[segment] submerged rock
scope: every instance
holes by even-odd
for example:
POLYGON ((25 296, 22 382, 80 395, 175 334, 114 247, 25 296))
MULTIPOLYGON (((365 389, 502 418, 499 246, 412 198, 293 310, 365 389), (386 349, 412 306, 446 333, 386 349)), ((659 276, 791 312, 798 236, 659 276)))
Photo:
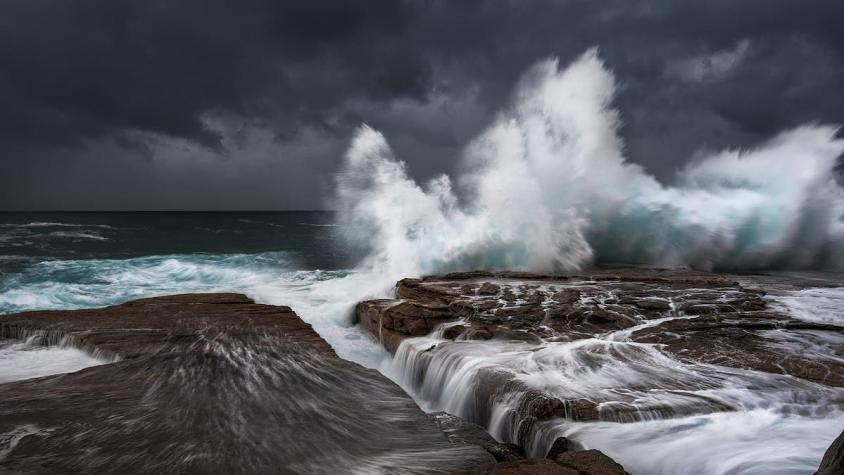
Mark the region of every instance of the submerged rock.
POLYGON ((345 473, 352 469, 365 473, 446 473, 495 461, 488 452, 474 444, 453 444, 424 412, 396 385, 377 372, 339 358, 328 344, 287 307, 259 305, 238 294, 201 294, 146 299, 94 310, 28 312, 0 317, 0 334, 5 338, 37 337, 47 344, 67 344, 113 356, 113 362, 73 373, 0 384, 0 458, 0 473, 345 473))
POLYGON ((568 467, 564 467, 552 461, 544 459, 529 459, 529 460, 506 462, 481 466, 472 470, 454 472, 454 475, 583 475, 577 471, 568 467))

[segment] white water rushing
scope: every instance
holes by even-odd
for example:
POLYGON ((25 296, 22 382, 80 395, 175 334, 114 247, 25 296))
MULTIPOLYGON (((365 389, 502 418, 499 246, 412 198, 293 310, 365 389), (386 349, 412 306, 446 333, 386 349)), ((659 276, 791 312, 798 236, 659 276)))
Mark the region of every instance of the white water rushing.
MULTIPOLYGON (((485 418, 474 396, 479 369, 502 367, 530 386, 567 398, 586 397, 598 400, 609 395, 614 401, 625 400, 626 404, 607 404, 601 407, 603 421, 583 424, 553 419, 536 428, 527 448, 539 456, 557 436, 566 436, 612 455, 634 474, 719 473, 810 473, 825 449, 844 425, 844 415, 826 402, 841 395, 839 391, 787 377, 706 365, 683 364, 661 353, 655 346, 626 342, 629 329, 571 343, 548 342, 540 346, 508 342, 446 342, 435 335, 406 341, 395 358, 380 368, 406 388, 426 410, 446 410, 483 423, 501 440, 515 440, 519 428, 509 400, 501 400, 485 418), (420 352, 435 343, 443 345, 436 353, 448 356, 430 363, 423 383, 414 382, 420 352), (739 409, 729 412, 697 413, 702 398, 715 405, 723 403, 739 409), (642 421, 620 423, 632 409, 642 421)), ((10 289, 0 293, 0 304, 6 309, 93 307, 115 303, 142 296, 201 291, 242 291, 261 302, 290 305, 344 356, 375 368, 382 364, 383 351, 353 323, 350 304, 366 296, 368 282, 379 282, 373 274, 291 270, 283 252, 251 255, 176 255, 117 260, 50 261, 38 264, 33 271, 42 281, 6 283, 10 289)), ((41 348, 27 355, 16 351, 14 357, 45 357, 34 364, 14 364, 18 369, 39 371, 12 375, 11 380, 76 370, 97 363, 86 355, 64 348, 41 348), (39 366, 66 363, 63 367, 39 366)), ((794 291, 777 297, 829 323, 844 324, 840 315, 832 315, 825 309, 844 308, 844 293, 834 304, 830 290, 819 301, 812 292, 794 291)), ((841 341, 830 341, 820 333, 791 331, 783 344, 799 345, 806 351, 833 358, 841 341)))

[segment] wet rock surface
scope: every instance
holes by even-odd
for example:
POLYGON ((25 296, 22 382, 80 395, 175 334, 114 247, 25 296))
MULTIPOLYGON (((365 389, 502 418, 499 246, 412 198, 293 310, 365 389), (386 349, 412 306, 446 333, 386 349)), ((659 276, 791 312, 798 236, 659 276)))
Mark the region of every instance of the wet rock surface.
POLYGON ((518 461, 502 462, 483 466, 467 471, 460 471, 455 474, 488 475, 619 475, 630 475, 622 466, 600 451, 591 450, 566 451, 552 460, 546 459, 530 459, 518 461))
POLYGON ((446 473, 495 461, 491 454, 474 444, 452 444, 435 423, 396 385, 378 373, 337 357, 331 347, 287 307, 259 305, 238 294, 195 294, 146 299, 95 310, 30 312, 0 317, 0 333, 4 338, 38 338, 45 344, 70 344, 107 357, 113 362, 71 373, 0 384, 0 473, 346 473, 351 469, 366 473, 446 473))
POLYGON ((525 459, 523 451, 516 445, 497 442, 483 427, 467 421, 460 417, 444 412, 428 414, 437 425, 448 437, 451 442, 458 444, 466 444, 479 446, 488 452, 499 462, 506 462, 525 459))
MULTIPOLYGON (((764 298, 765 290, 744 286, 729 276, 677 269, 649 269, 630 268, 593 271, 568 275, 549 275, 507 272, 467 272, 398 281, 395 298, 361 302, 357 308, 361 324, 381 338, 387 348, 394 352, 404 338, 427 334, 444 322, 460 320, 460 324, 443 328, 443 337, 454 340, 472 340, 569 341, 592 337, 601 333, 634 329, 629 338, 637 342, 662 344, 666 350, 683 359, 789 375, 831 386, 844 387, 844 363, 838 358, 807 357, 796 352, 784 354, 780 337, 769 332, 822 332, 844 339, 844 327, 832 324, 797 320, 770 307, 764 298)), ((777 285, 777 279, 771 279, 768 285, 777 285)))
MULTIPOLYGON (((706 421, 724 421, 715 415, 760 410, 768 417, 813 420, 828 417, 838 420, 844 407, 844 325, 836 321, 796 317, 769 295, 819 287, 822 282, 777 276, 713 274, 684 269, 615 268, 553 275, 506 272, 467 272, 398 281, 393 299, 361 302, 357 308, 361 323, 394 354, 393 371, 401 376, 401 384, 426 405, 460 415, 487 429, 498 439, 519 445, 532 460, 550 455, 554 462, 512 461, 479 469, 478 473, 578 473, 590 473, 591 468, 557 464, 561 455, 604 448, 600 441, 612 439, 618 445, 610 455, 627 454, 637 473, 657 467, 650 458, 623 448, 625 441, 648 444, 631 436, 602 436, 606 424, 674 420, 678 431, 690 434, 700 430, 691 416, 713 416, 706 421), (413 323, 415 308, 426 309, 414 317, 425 322, 413 323)), ((672 473, 672 468, 661 468, 657 473, 672 473)))
POLYGON ((815 475, 839 475, 844 473, 844 430, 833 442, 827 450, 815 475))
POLYGON ((629 475, 622 466, 600 451, 593 449, 592 450, 576 451, 568 451, 559 455, 554 459, 557 464, 574 470, 581 474, 622 475, 629 475))

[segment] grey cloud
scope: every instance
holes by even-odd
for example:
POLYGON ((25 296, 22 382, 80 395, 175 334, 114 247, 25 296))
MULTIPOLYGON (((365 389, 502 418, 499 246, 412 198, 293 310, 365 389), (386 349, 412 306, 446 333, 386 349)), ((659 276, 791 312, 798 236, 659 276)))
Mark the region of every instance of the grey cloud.
POLYGON ((354 128, 364 121, 383 131, 414 174, 421 179, 453 168, 461 149, 506 103, 520 73, 537 60, 556 55, 563 64, 595 44, 622 85, 615 104, 621 109, 628 156, 666 182, 701 148, 749 147, 782 129, 813 121, 838 124, 844 116, 844 28, 844 3, 836 0, 648 1, 399 1, 335 2, 219 1, 9 0, 0 16, 0 131, 0 207, 7 209, 60 208, 202 209, 227 208, 274 209, 323 207, 332 175, 354 128))

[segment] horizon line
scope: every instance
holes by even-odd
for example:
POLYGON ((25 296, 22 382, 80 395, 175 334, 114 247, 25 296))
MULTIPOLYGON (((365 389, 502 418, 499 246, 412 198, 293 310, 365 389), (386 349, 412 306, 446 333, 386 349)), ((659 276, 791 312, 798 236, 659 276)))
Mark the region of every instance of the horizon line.
POLYGON ((260 209, 239 209, 229 210, 221 209, 217 210, 199 209, 167 210, 168 209, 130 210, 121 210, 117 209, 109 210, 100 210, 80 209, 78 210, 0 210, 0 213, 249 213, 272 212, 335 212, 338 210, 324 209, 268 209, 264 210, 260 209))

